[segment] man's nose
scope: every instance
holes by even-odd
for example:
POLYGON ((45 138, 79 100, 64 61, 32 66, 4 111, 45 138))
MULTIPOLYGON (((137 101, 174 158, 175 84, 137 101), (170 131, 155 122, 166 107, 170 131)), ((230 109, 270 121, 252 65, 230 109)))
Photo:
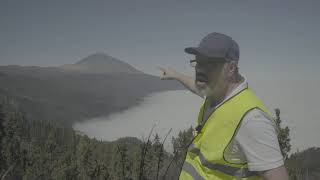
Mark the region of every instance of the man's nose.
POLYGON ((208 70, 205 66, 203 66, 197 65, 199 66, 195 66, 195 70, 198 74, 198 72, 206 74, 208 70))
POLYGON ((209 74, 204 70, 200 69, 196 69, 195 74, 195 76, 206 76, 209 74))

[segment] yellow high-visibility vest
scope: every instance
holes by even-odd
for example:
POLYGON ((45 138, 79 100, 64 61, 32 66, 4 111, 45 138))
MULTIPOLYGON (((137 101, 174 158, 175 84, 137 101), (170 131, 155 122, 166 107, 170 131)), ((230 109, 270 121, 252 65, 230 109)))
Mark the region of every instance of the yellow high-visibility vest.
POLYGON ((249 171, 247 162, 241 163, 236 163, 228 162, 224 156, 224 153, 227 147, 235 135, 235 133, 246 113, 255 108, 258 108, 269 115, 271 120, 275 121, 272 115, 262 102, 249 87, 247 87, 229 99, 219 105, 204 123, 202 121, 204 110, 206 103, 207 97, 200 109, 198 117, 198 125, 202 126, 202 130, 195 135, 188 149, 186 157, 178 180, 257 180, 263 179, 255 172, 249 171))

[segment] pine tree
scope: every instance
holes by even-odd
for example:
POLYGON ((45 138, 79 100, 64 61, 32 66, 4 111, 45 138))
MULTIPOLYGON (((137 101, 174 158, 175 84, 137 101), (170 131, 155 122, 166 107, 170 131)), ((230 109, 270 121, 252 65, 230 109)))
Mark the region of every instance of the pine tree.
POLYGON ((16 111, 11 111, 13 112, 7 112, 5 116, 6 116, 5 121, 3 121, 3 127, 4 136, 2 136, 2 156, 4 160, 4 162, 6 162, 2 176, 8 177, 9 176, 12 178, 21 178, 21 174, 23 174, 23 161, 25 157, 24 158, 23 149, 22 150, 21 146, 23 143, 22 139, 23 125, 22 114, 16 111))
POLYGON ((191 142, 193 137, 193 128, 192 125, 189 129, 181 131, 178 133, 178 137, 172 137, 173 151, 173 156, 167 167, 162 178, 162 179, 171 178, 177 178, 177 177, 181 170, 183 163, 185 159, 185 156, 187 152, 187 149, 191 142))
POLYGON ((117 145, 117 153, 120 164, 119 162, 119 168, 121 173, 120 173, 122 178, 120 179, 128 179, 133 176, 132 167, 132 162, 129 158, 128 153, 128 147, 125 142, 124 142, 117 145))
POLYGON ((4 173, 6 165, 5 158, 3 156, 3 145, 4 145, 2 141, 3 141, 5 134, 4 130, 4 126, 5 116, 3 106, 4 105, 0 104, 0 178, 3 173, 4 173))
POLYGON ((179 132, 177 138, 172 137, 173 151, 174 157, 176 157, 176 161, 175 161, 178 166, 182 166, 182 165, 184 161, 185 153, 186 155, 188 145, 190 144, 193 136, 192 131, 193 133, 193 129, 191 126, 189 129, 182 131, 179 132))
POLYGON ((287 126, 283 128, 281 126, 282 120, 281 122, 280 113, 280 109, 278 108, 275 109, 276 119, 276 123, 278 130, 278 139, 280 147, 282 154, 283 155, 285 160, 288 158, 288 154, 291 149, 290 140, 289 134, 290 132, 289 128, 287 126))

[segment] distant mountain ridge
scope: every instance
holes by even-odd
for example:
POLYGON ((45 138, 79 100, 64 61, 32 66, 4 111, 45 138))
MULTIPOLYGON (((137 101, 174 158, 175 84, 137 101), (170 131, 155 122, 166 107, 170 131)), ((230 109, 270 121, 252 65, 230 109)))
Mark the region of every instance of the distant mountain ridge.
POLYGON ((22 110, 31 118, 39 120, 46 120, 61 121, 66 124, 70 125, 74 122, 88 119, 99 116, 104 116, 114 112, 122 111, 140 102, 142 98, 151 93, 155 92, 171 90, 179 90, 184 88, 181 84, 175 81, 162 80, 158 77, 144 73, 134 68, 129 64, 103 54, 95 54, 89 56, 66 68, 66 65, 55 67, 23 66, 14 65, 0 66, 0 95, 4 97, 8 96, 14 98, 20 105, 22 110))
POLYGON ((59 67, 60 68, 65 70, 82 72, 85 73, 144 73, 140 71, 131 66, 131 65, 120 60, 103 53, 95 53, 73 64, 66 64, 59 67))

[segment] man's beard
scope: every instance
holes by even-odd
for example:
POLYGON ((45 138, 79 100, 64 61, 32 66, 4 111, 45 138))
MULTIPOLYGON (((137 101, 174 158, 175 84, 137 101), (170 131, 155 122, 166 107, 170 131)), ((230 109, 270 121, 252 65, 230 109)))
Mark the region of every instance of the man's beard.
POLYGON ((196 87, 200 93, 201 94, 205 96, 209 96, 211 94, 212 90, 208 84, 207 84, 204 86, 199 87, 196 83, 196 87))
POLYGON ((209 84, 209 80, 206 74, 202 72, 197 72, 196 75, 195 83, 196 87, 200 94, 204 96, 208 96, 211 89, 210 90, 209 84))

